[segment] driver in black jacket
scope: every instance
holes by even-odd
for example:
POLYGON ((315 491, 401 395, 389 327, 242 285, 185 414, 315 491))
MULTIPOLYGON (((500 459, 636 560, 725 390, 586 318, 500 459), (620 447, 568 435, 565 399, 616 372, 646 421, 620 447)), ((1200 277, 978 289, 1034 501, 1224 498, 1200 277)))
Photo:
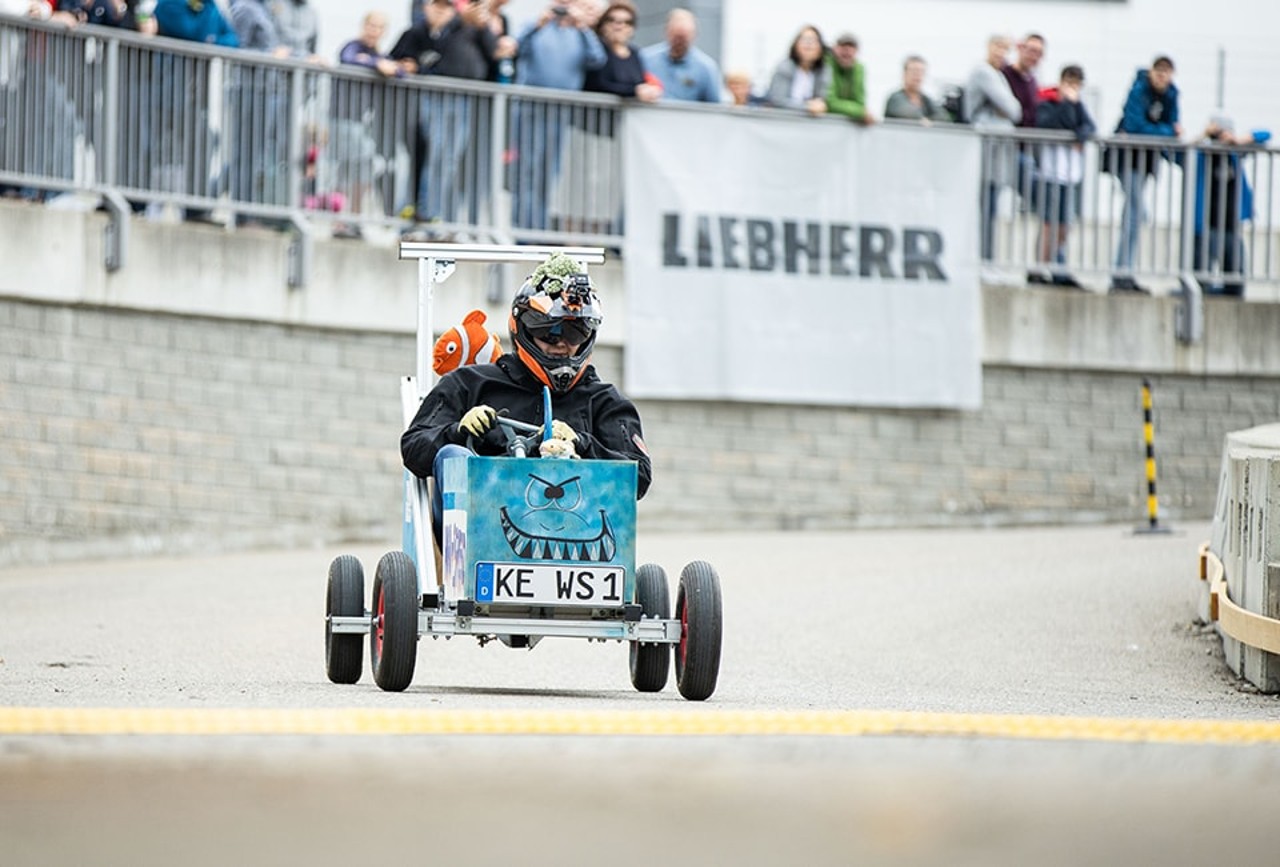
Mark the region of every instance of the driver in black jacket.
MULTIPOLYGON (((495 421, 499 409, 512 418, 531 423, 541 422, 543 412, 542 391, 544 384, 552 390, 553 438, 568 442, 581 458, 636 461, 638 470, 637 497, 643 497, 651 481, 651 462, 644 444, 640 419, 635 406, 612 385, 602 381, 589 362, 602 318, 599 301, 586 274, 568 257, 557 254, 536 270, 515 295, 508 324, 513 350, 489 364, 463 366, 445 375, 427 395, 401 441, 403 464, 418 477, 438 476, 447 457, 470 454, 468 439, 477 454, 504 454, 505 441, 495 421)), ((432 523, 438 540, 443 510, 438 486, 432 502, 432 523)))

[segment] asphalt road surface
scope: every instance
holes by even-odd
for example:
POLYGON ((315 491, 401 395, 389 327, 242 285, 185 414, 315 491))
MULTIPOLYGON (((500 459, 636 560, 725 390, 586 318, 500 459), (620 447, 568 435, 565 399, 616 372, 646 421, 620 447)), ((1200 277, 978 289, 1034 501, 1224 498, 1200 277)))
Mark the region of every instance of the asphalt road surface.
POLYGON ((1186 524, 1167 535, 1135 536, 1127 526, 1002 530, 642 535, 638 560, 663 564, 673 584, 684 562, 706 558, 718 568, 724 593, 725 640, 718 690, 705 705, 630 689, 625 645, 549 639, 530 652, 466 639, 421 641, 414 684, 403 694, 382 693, 367 673, 355 687, 330 684, 324 675, 323 636, 325 572, 338 552, 359 555, 369 577, 384 547, 270 552, 198 558, 95 562, 0 570, 0 861, 6 865, 89 864, 609 863, 826 864, 1277 864, 1273 809, 1280 791, 1280 700, 1251 691, 1226 670, 1215 634, 1194 623, 1197 545, 1208 536, 1208 524, 1186 524), (56 720, 79 708, 91 727, 141 720, 146 734, 64 734, 33 708, 56 720), (269 723, 271 734, 193 734, 245 717, 269 723), (477 719, 488 734, 454 734, 433 725, 477 719), (792 725, 813 718, 845 720, 825 735, 792 725), (548 721, 583 733, 546 735, 548 721), (877 730, 885 716, 904 722, 877 730), (760 735, 762 719, 780 728, 760 735))

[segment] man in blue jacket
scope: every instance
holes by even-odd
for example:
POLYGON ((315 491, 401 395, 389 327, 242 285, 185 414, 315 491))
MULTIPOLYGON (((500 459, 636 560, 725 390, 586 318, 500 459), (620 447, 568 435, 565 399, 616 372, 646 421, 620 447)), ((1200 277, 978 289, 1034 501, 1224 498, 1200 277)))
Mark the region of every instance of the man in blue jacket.
POLYGON ((211 0, 158 0, 154 12, 160 35, 185 40, 219 45, 225 47, 239 47, 239 42, 234 30, 221 13, 216 3, 211 0))
MULTIPOLYGON (((1125 198, 1114 270, 1110 288, 1113 293, 1135 292, 1149 294, 1132 276, 1143 213, 1144 190, 1147 178, 1156 174, 1162 153, 1158 148, 1138 148, 1112 149, 1108 169, 1118 177, 1125 198)), ((1126 101, 1116 133, 1177 139, 1181 137, 1182 129, 1179 119, 1178 89, 1173 82, 1174 68, 1172 60, 1165 55, 1156 58, 1149 70, 1139 70, 1126 101)))

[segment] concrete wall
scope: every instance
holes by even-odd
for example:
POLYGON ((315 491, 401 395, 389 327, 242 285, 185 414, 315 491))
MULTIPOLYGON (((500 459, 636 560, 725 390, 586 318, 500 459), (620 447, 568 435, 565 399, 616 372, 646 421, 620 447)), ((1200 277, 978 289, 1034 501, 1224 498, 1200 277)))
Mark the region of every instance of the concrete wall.
MULTIPOLYGON (((1211 547, 1224 565, 1229 596, 1238 607, 1274 620, 1280 619, 1280 534, 1275 533, 1274 522, 1280 511, 1280 423, 1231 432, 1223 443, 1217 505, 1214 512, 1211 547)), ((1219 623, 1226 661, 1234 672, 1269 694, 1280 692, 1280 656, 1231 638, 1219 623)), ((1208 586, 1201 586, 1200 618, 1208 620, 1208 586)))
MULTIPOLYGON (((311 285, 298 291, 285 286, 285 237, 134 222, 128 267, 108 276, 100 266, 102 215, 58 213, 39 207, 0 206, 0 240, 7 266, 0 275, 0 563, 116 554, 397 537, 400 489, 398 380, 414 367, 415 268, 388 249, 320 241, 311 285)), ((1220 445, 1226 432, 1280 420, 1280 305, 1210 301, 1204 343, 1187 349, 1172 338, 1172 301, 988 287, 985 291, 984 406, 974 413, 718 403, 640 402, 657 479, 639 514, 649 528, 846 527, 1142 520, 1146 516, 1140 378, 1152 377, 1162 519, 1207 518, 1214 510, 1220 445)), ((621 273, 616 267, 598 271, 610 316, 597 362, 605 378, 620 380, 625 321, 621 273)), ((442 323, 485 301, 486 280, 465 278, 462 267, 441 292, 442 323)))

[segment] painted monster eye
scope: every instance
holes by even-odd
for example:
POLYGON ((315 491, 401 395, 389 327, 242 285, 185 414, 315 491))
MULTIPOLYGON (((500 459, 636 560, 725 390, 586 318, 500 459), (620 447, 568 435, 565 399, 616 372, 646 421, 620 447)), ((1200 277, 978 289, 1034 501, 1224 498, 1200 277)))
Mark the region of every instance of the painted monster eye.
POLYGON ((572 511, 581 503, 583 494, 579 477, 575 476, 560 482, 552 482, 530 473, 531 482, 527 485, 525 499, 531 509, 537 510, 553 507, 566 511, 572 511))

